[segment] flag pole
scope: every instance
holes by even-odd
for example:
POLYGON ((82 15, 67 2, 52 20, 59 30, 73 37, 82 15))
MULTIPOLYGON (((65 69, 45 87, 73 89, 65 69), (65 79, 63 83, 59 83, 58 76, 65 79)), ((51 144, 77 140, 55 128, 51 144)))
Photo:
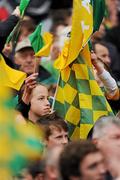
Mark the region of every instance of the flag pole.
POLYGON ((34 73, 38 73, 39 71, 39 66, 38 65, 40 61, 40 58, 36 57, 35 58, 35 62, 34 73))

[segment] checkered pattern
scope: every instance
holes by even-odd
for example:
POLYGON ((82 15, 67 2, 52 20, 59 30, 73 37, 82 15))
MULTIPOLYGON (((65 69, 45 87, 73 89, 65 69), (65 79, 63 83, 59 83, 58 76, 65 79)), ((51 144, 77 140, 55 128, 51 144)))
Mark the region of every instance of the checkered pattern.
POLYGON ((57 90, 56 96, 56 100, 54 105, 54 109, 67 121, 69 128, 69 133, 71 138, 74 139, 80 139, 78 138, 84 139, 86 138, 90 130, 95 122, 100 116, 113 114, 111 109, 105 97, 94 78, 93 72, 91 66, 90 67, 88 62, 87 64, 85 58, 84 53, 81 53, 76 60, 67 67, 61 71, 61 73, 57 90))

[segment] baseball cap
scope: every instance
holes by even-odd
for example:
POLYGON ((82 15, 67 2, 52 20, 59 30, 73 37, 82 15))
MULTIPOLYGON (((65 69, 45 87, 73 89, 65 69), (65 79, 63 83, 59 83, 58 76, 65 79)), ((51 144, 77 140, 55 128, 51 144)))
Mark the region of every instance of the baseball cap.
POLYGON ((16 48, 15 47, 15 52, 17 52, 25 48, 31 47, 32 48, 30 40, 27 38, 26 38, 20 42, 18 42, 16 48))

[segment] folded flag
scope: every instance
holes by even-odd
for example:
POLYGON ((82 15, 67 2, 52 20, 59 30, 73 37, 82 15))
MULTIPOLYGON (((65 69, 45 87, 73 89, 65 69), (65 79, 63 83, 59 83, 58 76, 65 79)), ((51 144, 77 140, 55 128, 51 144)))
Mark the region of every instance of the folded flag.
POLYGON ((51 33, 47 32, 46 31, 43 35, 43 39, 44 45, 35 55, 36 57, 49 56, 50 52, 50 50, 53 40, 53 35, 51 33))
POLYGON ((33 33, 29 35, 29 39, 31 43, 33 49, 36 54, 44 45, 43 36, 42 38, 41 32, 42 28, 42 24, 40 23, 36 28, 34 32, 33 33))
POLYGON ((74 61, 78 56, 80 52, 87 43, 89 39, 92 34, 93 30, 93 11, 92 6, 89 2, 89 0, 83 0, 85 1, 78 0, 74 0, 73 3, 73 8, 72 23, 71 36, 69 41, 65 43, 65 46, 62 52, 58 58, 55 63, 55 67, 59 69, 62 69, 66 67, 74 61), (64 60, 64 61, 60 59, 63 58, 64 60))
POLYGON ((22 72, 11 68, 6 64, 4 59, 2 55, 0 55, 0 85, 12 88, 18 90, 22 87, 21 86, 23 83, 26 77, 26 74, 22 72))
POLYGON ((35 53, 35 57, 48 56, 50 52, 50 48, 52 43, 53 38, 52 34, 51 34, 47 32, 43 33, 43 36, 41 32, 42 30, 42 24, 39 24, 35 30, 30 36, 29 34, 29 39, 33 48, 35 53))

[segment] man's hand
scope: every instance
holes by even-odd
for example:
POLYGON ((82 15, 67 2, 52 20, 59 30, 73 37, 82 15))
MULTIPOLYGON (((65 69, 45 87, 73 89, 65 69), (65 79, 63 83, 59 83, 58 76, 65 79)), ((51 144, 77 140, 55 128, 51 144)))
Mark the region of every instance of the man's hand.
POLYGON ((19 6, 17 6, 13 12, 12 15, 16 15, 14 16, 20 17, 20 13, 19 6))
POLYGON ((23 94, 22 99, 25 104, 29 104, 30 100, 31 93, 32 89, 36 87, 36 82, 37 84, 36 78, 37 80, 38 73, 33 73, 33 74, 27 77, 25 81, 25 86, 23 94))
POLYGON ((2 51, 5 56, 9 57, 12 51, 12 43, 10 42, 9 44, 5 44, 4 49, 2 51))
POLYGON ((91 61, 93 65, 94 66, 96 71, 97 71, 97 74, 102 74, 102 73, 104 70, 103 64, 101 63, 94 52, 95 51, 91 51, 91 61))

